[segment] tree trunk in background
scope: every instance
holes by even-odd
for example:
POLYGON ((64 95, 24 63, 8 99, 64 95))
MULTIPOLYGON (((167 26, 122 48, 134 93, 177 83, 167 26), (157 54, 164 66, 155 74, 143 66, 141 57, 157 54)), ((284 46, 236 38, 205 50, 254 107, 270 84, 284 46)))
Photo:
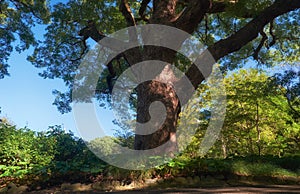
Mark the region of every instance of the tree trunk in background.
POLYGON ((221 144, 223 156, 223 158, 227 158, 227 147, 226 143, 227 143, 225 139, 224 138, 223 134, 222 133, 220 137, 221 141, 221 144))

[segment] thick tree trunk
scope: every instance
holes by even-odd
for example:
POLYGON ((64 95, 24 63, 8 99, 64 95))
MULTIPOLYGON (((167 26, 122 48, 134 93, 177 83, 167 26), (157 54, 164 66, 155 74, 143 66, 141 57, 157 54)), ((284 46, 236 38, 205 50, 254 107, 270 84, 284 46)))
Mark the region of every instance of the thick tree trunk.
MULTIPOLYGON (((165 84, 154 80, 155 81, 150 81, 140 84, 137 89, 138 93, 137 114, 137 122, 142 123, 147 123, 150 119, 149 108, 151 103, 158 101, 162 102, 165 106, 166 110, 166 118, 162 125, 158 126, 154 123, 151 127, 150 131, 157 130, 153 133, 148 135, 135 135, 135 149, 139 150, 143 150, 156 148, 169 141, 170 141, 169 147, 162 149, 155 149, 154 154, 164 154, 172 155, 177 150, 176 133, 176 127, 178 119, 178 115, 180 111, 180 104, 175 92, 173 86, 169 84, 165 84)), ((154 112, 154 114, 162 115, 165 113, 159 112, 154 112)), ((148 130, 150 129, 145 127, 144 129, 135 129, 138 131, 144 130, 148 130)))
POLYGON ((174 74, 170 64, 171 64, 175 57, 175 52, 165 48, 148 46, 143 48, 143 61, 150 61, 143 73, 153 73, 153 71, 157 72, 155 79, 141 83, 137 88, 137 122, 148 125, 137 125, 135 140, 134 148, 137 150, 142 150, 153 149, 153 154, 162 154, 173 155, 177 150, 176 131, 176 127, 180 111, 180 103, 178 98, 174 89, 174 85, 178 80, 174 74), (154 102, 161 102, 166 109, 156 109, 150 110, 151 103, 153 106, 154 102), (162 69, 153 69, 153 64, 151 64, 151 60, 162 61, 162 69), (158 124, 158 120, 162 120, 162 122, 158 124), (157 148, 164 144, 165 146, 157 148), (169 141, 169 143, 165 145, 165 143, 169 141))

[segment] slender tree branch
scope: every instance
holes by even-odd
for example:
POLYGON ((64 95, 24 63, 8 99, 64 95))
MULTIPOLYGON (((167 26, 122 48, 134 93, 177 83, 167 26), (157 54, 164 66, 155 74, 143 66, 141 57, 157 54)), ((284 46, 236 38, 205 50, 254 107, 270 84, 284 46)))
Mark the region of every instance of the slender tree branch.
POLYGON ((300 112, 295 109, 292 104, 291 99, 289 96, 289 92, 287 92, 292 90, 288 87, 287 86, 287 91, 285 92, 285 96, 287 100, 288 104, 288 105, 293 113, 298 117, 300 118, 300 112))
POLYGON ((80 56, 75 59, 69 59, 73 62, 78 61, 82 59, 87 50, 87 46, 85 40, 81 40, 72 44, 73 46, 79 43, 82 43, 83 47, 81 51, 80 56))
POLYGON ((264 45, 266 41, 268 38, 266 34, 262 29, 260 32, 260 33, 262 37, 260 44, 258 46, 254 51, 253 58, 256 60, 258 60, 258 56, 260 51, 264 45))
POLYGON ((121 0, 119 7, 119 9, 125 18, 128 26, 135 26, 136 24, 135 19, 130 8, 129 3, 128 5, 128 0, 121 0))
MULTIPOLYGON (((136 26, 136 22, 129 5, 128 2, 128 0, 121 0, 121 2, 119 6, 119 9, 125 18, 128 27, 132 26, 136 26)), ((129 37, 130 41, 132 41, 136 42, 137 40, 137 33, 135 28, 129 28, 129 37)))
POLYGON ((37 13, 36 12, 32 7, 33 6, 28 5, 24 2, 19 0, 13 0, 12 2, 17 8, 21 8, 17 5, 19 4, 30 11, 33 15, 35 17, 41 20, 43 20, 43 18, 37 13))
POLYGON ((209 16, 205 15, 205 43, 207 41, 208 37, 209 26, 208 25, 208 17, 209 16))

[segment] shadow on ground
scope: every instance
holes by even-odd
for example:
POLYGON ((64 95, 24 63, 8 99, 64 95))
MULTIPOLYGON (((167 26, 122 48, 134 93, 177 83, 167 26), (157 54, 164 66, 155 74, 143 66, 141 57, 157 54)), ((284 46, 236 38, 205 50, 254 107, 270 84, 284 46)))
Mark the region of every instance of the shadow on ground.
POLYGON ((156 193, 163 194, 181 194, 187 193, 187 194, 210 193, 300 193, 300 185, 272 185, 268 186, 264 186, 242 187, 233 187, 211 188, 195 188, 173 189, 165 189, 147 190, 149 189, 144 190, 140 190, 120 191, 92 191, 72 192, 64 191, 48 190, 29 192, 27 193, 36 194, 46 194, 55 193, 59 194, 68 193, 75 193, 82 194, 89 193, 94 194, 92 193, 99 194, 108 194, 106 193, 115 194, 158 194, 156 193))

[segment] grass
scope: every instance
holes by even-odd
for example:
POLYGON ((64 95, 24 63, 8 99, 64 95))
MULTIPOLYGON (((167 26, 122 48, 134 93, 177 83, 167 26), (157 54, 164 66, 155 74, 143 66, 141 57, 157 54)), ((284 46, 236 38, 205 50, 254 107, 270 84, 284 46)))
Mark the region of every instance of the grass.
POLYGON ((232 172, 235 174, 245 176, 269 176, 273 177, 282 176, 282 177, 287 176, 296 177, 300 176, 299 171, 295 172, 270 163, 250 163, 243 161, 234 161, 232 165, 232 172))

